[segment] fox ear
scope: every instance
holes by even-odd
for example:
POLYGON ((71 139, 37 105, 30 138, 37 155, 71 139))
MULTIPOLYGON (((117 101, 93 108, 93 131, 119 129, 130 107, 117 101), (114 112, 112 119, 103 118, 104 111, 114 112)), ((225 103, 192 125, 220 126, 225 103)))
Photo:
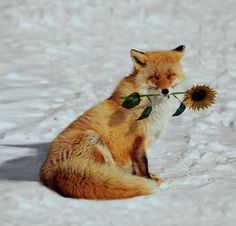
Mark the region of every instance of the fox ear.
POLYGON ((138 70, 145 66, 147 62, 147 57, 144 52, 141 52, 134 49, 131 49, 130 54, 133 62, 136 69, 138 70))
POLYGON ((176 48, 172 50, 179 52, 183 52, 185 50, 185 46, 183 45, 179 46, 176 48))
POLYGON ((184 54, 185 50, 185 46, 183 45, 179 46, 176 48, 172 50, 175 52, 175 56, 177 61, 180 61, 184 54))

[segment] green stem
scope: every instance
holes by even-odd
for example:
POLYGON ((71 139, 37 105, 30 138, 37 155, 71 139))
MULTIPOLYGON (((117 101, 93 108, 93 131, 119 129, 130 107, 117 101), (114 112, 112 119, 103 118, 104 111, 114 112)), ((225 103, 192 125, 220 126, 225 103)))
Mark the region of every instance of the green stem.
POLYGON ((171 95, 176 95, 181 94, 185 94, 185 92, 175 92, 170 94, 171 95))
POLYGON ((154 96, 160 96, 160 94, 143 94, 141 95, 140 96, 140 97, 144 97, 149 96, 147 97, 154 96))
POLYGON ((152 105, 152 103, 151 98, 148 96, 147 97, 149 100, 152 105))
POLYGON ((181 104, 181 102, 178 97, 174 94, 172 95, 175 97, 181 104))
MULTIPOLYGON (((157 96, 161 96, 161 94, 142 94, 138 96, 142 97, 146 97, 157 96)), ((185 92, 174 92, 170 94, 167 95, 174 95, 185 94, 185 92)), ((124 99, 128 96, 123 96, 119 98, 124 99)))
MULTIPOLYGON (((161 94, 143 94, 141 95, 139 96, 141 97, 143 97, 150 96, 148 97, 153 96, 161 96, 161 94)), ((185 94, 185 92, 174 92, 168 95, 175 95, 173 96, 181 94, 185 94)))

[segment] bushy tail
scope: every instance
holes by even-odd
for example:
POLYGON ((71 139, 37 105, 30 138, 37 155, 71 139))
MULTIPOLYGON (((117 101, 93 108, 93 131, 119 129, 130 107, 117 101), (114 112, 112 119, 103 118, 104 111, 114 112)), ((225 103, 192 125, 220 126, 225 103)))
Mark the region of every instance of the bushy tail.
POLYGON ((72 159, 64 162, 58 167, 51 179, 47 180, 41 175, 41 179, 45 184, 64 196, 69 197, 91 199, 116 199, 127 198, 136 196, 145 195, 152 193, 155 185, 153 182, 147 179, 129 174, 125 173, 120 169, 115 166, 110 165, 106 164, 101 164, 91 160, 87 159, 82 160, 72 159))

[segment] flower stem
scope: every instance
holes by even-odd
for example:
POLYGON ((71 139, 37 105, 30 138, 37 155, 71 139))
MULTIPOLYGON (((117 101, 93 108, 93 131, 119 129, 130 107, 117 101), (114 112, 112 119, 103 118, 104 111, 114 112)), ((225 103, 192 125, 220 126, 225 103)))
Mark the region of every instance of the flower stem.
POLYGON ((178 97, 174 94, 172 95, 175 97, 181 104, 181 102, 178 97))
MULTIPOLYGON (((161 94, 141 94, 138 96, 142 97, 146 97, 157 96, 161 96, 161 94)), ((173 95, 173 96, 181 94, 185 94, 185 92, 174 92, 170 94, 167 95, 173 95)), ((128 96, 122 96, 119 98, 124 99, 128 96)))
MULTIPOLYGON (((153 96, 161 96, 161 94, 141 94, 140 97, 141 97, 150 96, 148 97, 153 96)), ((186 92, 174 92, 170 94, 167 95, 174 95, 175 96, 176 95, 183 94, 186 92)))
POLYGON ((170 94, 171 95, 176 95, 181 94, 185 94, 185 92, 175 92, 170 94))

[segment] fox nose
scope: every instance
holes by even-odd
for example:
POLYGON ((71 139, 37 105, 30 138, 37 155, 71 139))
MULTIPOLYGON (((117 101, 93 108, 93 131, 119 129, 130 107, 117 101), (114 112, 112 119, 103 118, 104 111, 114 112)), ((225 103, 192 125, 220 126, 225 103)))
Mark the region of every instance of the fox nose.
POLYGON ((170 92, 169 91, 168 89, 162 89, 162 94, 166 95, 170 92))

